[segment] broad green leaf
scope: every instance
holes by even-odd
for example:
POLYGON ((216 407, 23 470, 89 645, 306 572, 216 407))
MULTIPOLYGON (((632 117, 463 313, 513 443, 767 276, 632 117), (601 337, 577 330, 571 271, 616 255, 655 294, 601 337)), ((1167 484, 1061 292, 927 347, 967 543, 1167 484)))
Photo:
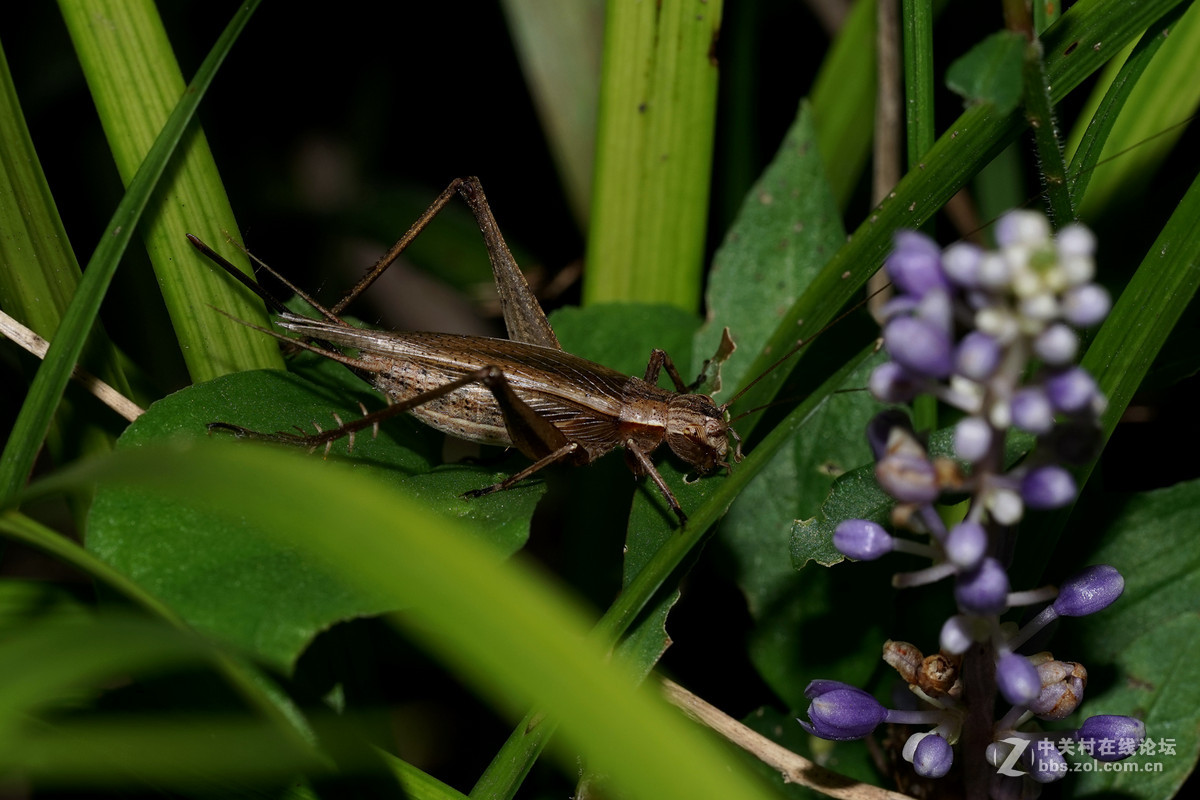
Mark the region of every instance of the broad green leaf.
MULTIPOLYGON (((814 664, 806 660, 827 650, 819 632, 832 610, 828 601, 835 588, 834 579, 812 570, 795 571, 792 564, 792 526, 817 515, 834 479, 872 459, 864 433, 868 420, 883 407, 866 392, 852 391, 832 396, 788 446, 781 449, 761 475, 743 491, 722 522, 720 538, 733 557, 736 578, 755 623, 748 642, 751 659, 766 682, 795 711, 803 707, 803 689, 816 674, 814 664)), ((848 390, 863 386, 880 355, 864 363, 846 382, 848 390)))
POLYGON ((1023 93, 1022 66, 1026 40, 1023 35, 1012 31, 1000 31, 991 35, 949 66, 946 78, 948 87, 964 98, 968 104, 992 104, 1000 114, 1007 114, 1016 108, 1023 93))
POLYGON ((774 159, 744 199, 740 211, 715 256, 706 294, 710 321, 696 338, 694 351, 700 359, 714 352, 723 328, 728 326, 738 350, 726 365, 721 379, 731 390, 753 378, 748 372, 753 356, 760 352, 781 318, 846 239, 840 216, 826 178, 821 154, 817 150, 812 111, 802 102, 792 125, 782 141, 774 159))
POLYGON ((1110 497, 1080 523, 1069 545, 1091 564, 1112 564, 1122 573, 1126 582, 1124 594, 1110 607, 1089 617, 1061 620, 1058 637, 1049 643, 1057 658, 1081 661, 1091 675, 1080 716, 1119 714, 1135 716, 1145 721, 1148 739, 1174 739, 1175 754, 1159 752, 1132 757, 1131 762, 1142 765, 1139 772, 1096 771, 1070 777, 1079 781, 1068 788, 1073 796, 1082 797, 1105 793, 1127 793, 1139 797, 1174 797, 1200 758, 1200 732, 1196 727, 1195 710, 1200 707, 1200 623, 1195 602, 1200 593, 1200 542, 1194 533, 1200 503, 1200 481, 1190 481, 1166 489, 1129 496, 1110 497), (1151 772, 1155 764, 1162 764, 1163 772, 1151 772))
MULTIPOLYGON (((339 621, 391 610, 386 601, 363 593, 273 539, 254 535, 248 522, 228 519, 219 508, 191 506, 134 488, 108 487, 99 493, 89 521, 88 548, 162 600, 195 627, 252 652, 285 672, 318 633, 339 621)), ((336 425, 333 413, 349 420, 360 413, 356 401, 377 409, 383 403, 339 365, 306 357, 299 360, 319 383, 277 371, 240 372, 185 389, 153 405, 119 440, 120 449, 204 439, 208 422, 222 421, 265 432, 336 425)), ((408 417, 383 423, 377 438, 367 431, 357 434, 352 455, 347 459, 345 440, 335 443, 328 460, 346 460, 355 474, 385 480, 447 514, 476 521, 481 534, 499 550, 509 554, 522 546, 528 534, 528 522, 541 491, 537 482, 478 499, 462 499, 461 493, 492 483, 510 473, 475 466, 447 465, 433 470, 430 432, 408 417)), ((272 476, 264 475, 259 485, 263 494, 274 490, 272 476)), ((341 527, 328 531, 329 536, 341 536, 341 527)), ((227 434, 212 433, 213 438, 233 438, 227 434)), ((320 452, 310 458, 322 465, 320 452)))

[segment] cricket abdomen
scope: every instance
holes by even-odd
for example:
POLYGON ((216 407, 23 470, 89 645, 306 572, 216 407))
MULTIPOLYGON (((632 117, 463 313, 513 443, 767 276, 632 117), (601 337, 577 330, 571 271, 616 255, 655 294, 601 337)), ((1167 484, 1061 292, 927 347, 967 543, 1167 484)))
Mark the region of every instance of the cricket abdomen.
MULTIPOLYGON (((441 432, 464 440, 500 446, 509 446, 513 444, 505 425, 504 416, 491 391, 480 384, 471 384, 429 401, 407 412, 422 422, 441 432)), ((437 388, 452 380, 463 377, 465 373, 433 368, 410 362, 392 360, 386 369, 375 373, 374 385, 393 402, 398 402, 437 388)))

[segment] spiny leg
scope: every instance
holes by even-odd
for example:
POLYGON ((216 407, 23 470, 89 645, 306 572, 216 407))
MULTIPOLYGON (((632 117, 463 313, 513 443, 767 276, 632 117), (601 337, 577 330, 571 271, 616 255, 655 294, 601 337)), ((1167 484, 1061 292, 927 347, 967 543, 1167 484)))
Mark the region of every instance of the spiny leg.
POLYGON ((239 437, 297 445, 314 449, 369 427, 376 428, 379 423, 443 396, 472 383, 485 382, 495 367, 485 367, 431 390, 392 404, 347 423, 340 423, 337 427, 326 430, 319 429, 316 434, 297 434, 281 431, 270 433, 261 432, 230 423, 219 422, 209 423, 207 427, 209 431, 227 431, 239 437))

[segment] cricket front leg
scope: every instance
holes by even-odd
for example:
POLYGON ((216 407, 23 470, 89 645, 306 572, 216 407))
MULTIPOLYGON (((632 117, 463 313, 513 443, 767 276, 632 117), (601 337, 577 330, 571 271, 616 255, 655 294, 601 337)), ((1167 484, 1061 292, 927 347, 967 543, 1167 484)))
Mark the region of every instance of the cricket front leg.
POLYGON ((627 439, 623 445, 626 451, 640 469, 636 470, 648 475, 658 488, 679 520, 681 528, 686 525, 687 517, 675 496, 653 463, 648 454, 641 449, 633 439, 627 439))

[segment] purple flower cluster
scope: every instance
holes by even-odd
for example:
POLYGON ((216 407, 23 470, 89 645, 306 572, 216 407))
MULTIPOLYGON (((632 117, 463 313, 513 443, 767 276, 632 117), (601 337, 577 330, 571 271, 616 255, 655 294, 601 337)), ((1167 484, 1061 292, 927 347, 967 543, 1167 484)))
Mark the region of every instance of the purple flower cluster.
POLYGON ((809 688, 809 733, 833 740, 864 738, 882 721, 934 726, 910 738, 902 753, 920 776, 941 777, 949 772, 963 727, 982 715, 968 713, 967 698, 992 708, 991 684, 1009 708, 988 732, 993 740, 984 756, 997 768, 991 794, 1033 796, 1037 785, 1065 776, 1062 752, 1045 744, 1066 737, 1122 739, 1126 746, 1105 751, 1130 755, 1146 734, 1140 721, 1124 717, 1091 717, 1073 734, 1023 731, 1029 722, 1061 720, 1075 711, 1083 696, 1088 674, 1081 664, 1059 661, 1047 652, 1027 656, 1017 650, 1057 617, 1099 612, 1118 598, 1125 583, 1116 568, 1093 566, 1059 586, 1013 593, 1006 568, 1016 525, 1029 510, 1058 509, 1073 503, 1078 488, 1067 466, 1091 458, 1105 399, 1090 375, 1074 363, 1080 345, 1076 329, 1099 324, 1110 308, 1107 292, 1093 282, 1095 241, 1088 229, 1072 224, 1053 237, 1044 215, 1018 210, 998 223, 996 252, 961 243, 942 251, 922 233, 900 232, 885 267, 898 294, 884 307, 883 341, 891 359, 876 369, 869 382, 872 393, 884 402, 903 403, 927 393, 963 412, 953 431, 954 458, 931 458, 903 412, 890 409, 873 420, 868 430, 879 485, 896 500, 890 527, 919 534, 920 540, 894 535, 873 520, 847 520, 836 527, 834 545, 851 559, 870 560, 898 550, 930 558, 931 566, 892 578, 897 589, 951 578, 957 611, 942 627, 938 653, 927 657, 911 644, 888 641, 883 655, 927 707, 919 711, 889 711, 863 690, 830 681, 814 681, 809 688), (1036 447, 1016 468, 1005 470, 1003 444, 1011 428, 1036 437, 1036 447), (948 524, 934 505, 945 492, 971 498, 963 519, 948 524), (1019 631, 1000 619, 1010 608, 1052 602, 1019 631), (1024 774, 1006 770, 1006 761, 1018 747, 1024 774), (968 685, 980 675, 988 675, 987 686, 968 685))

